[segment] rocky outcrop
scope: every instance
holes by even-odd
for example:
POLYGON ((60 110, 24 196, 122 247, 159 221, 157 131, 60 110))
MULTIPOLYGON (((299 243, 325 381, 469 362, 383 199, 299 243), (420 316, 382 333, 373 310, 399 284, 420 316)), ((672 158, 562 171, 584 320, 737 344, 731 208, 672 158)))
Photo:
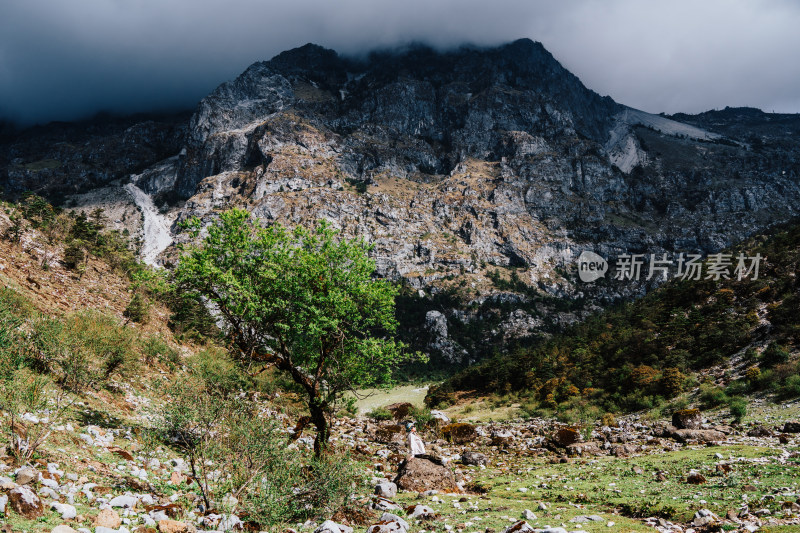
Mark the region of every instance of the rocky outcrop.
POLYGON ((403 461, 398 469, 398 473, 394 481, 400 489, 408 491, 423 492, 430 490, 434 490, 442 492, 461 492, 452 473, 447 467, 423 458, 410 458, 403 461))
POLYGON ((43 504, 37 495, 27 486, 19 486, 8 492, 8 506, 16 513, 29 520, 39 518, 44 512, 44 508, 43 504))

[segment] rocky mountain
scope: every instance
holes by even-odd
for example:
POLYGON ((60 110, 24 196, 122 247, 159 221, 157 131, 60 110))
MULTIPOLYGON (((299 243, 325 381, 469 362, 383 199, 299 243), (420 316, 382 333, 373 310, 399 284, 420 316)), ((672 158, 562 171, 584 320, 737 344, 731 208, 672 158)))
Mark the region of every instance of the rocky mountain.
POLYGON ((193 215, 210 222, 218 211, 233 205, 244 206, 261 220, 296 225, 327 218, 348 237, 360 236, 373 243, 379 274, 402 281, 407 288, 401 303, 410 340, 453 361, 469 361, 516 339, 551 331, 617 299, 640 295, 660 281, 604 280, 589 285, 578 280, 574 261, 584 249, 610 258, 625 253, 715 252, 760 230, 797 215, 800 202, 800 117, 744 109, 668 117, 635 110, 594 93, 557 62, 539 43, 521 40, 492 49, 466 47, 442 53, 419 45, 353 59, 310 44, 255 64, 202 100, 188 122, 175 119, 140 122, 74 143, 45 129, 6 139, 0 147, 0 180, 7 193, 17 194, 27 189, 68 195, 66 205, 77 208, 103 206, 113 222, 141 235, 149 262, 171 262, 170 243, 184 241, 176 223, 193 215))

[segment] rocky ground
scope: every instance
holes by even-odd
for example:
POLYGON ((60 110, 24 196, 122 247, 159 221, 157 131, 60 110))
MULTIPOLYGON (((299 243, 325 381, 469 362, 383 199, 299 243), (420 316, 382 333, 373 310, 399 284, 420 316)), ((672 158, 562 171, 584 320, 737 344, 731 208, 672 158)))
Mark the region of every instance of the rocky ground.
MULTIPOLYGON (((366 529, 370 533, 434 531, 514 533, 528 531, 652 531, 669 532, 714 531, 800 531, 800 511, 797 476, 800 465, 800 424, 785 420, 797 414, 794 406, 758 412, 759 419, 734 427, 724 423, 724 413, 681 412, 670 421, 646 422, 635 416, 620 420, 617 427, 599 426, 577 430, 549 420, 538 419, 476 424, 452 423, 443 412, 421 430, 433 460, 406 458, 405 429, 395 421, 375 422, 363 417, 338 419, 332 439, 334 445, 350 449, 371 480, 356 492, 359 513, 326 517, 300 524, 286 524, 286 531, 332 533, 366 529)), ((76 404, 68 419, 56 427, 42 451, 30 465, 15 467, 9 457, 0 460, 0 510, 5 524, 2 531, 42 531, 100 533, 246 530, 231 500, 229 513, 205 513, 185 461, 174 450, 148 442, 136 428, 147 416, 149 400, 129 390, 124 401, 98 397, 76 404)), ((48 423, 47 413, 28 413, 23 421, 29 427, 48 423)), ((313 439, 306 434, 291 445, 310 449, 313 439)), ((292 432, 292 419, 282 419, 288 437, 292 432)))

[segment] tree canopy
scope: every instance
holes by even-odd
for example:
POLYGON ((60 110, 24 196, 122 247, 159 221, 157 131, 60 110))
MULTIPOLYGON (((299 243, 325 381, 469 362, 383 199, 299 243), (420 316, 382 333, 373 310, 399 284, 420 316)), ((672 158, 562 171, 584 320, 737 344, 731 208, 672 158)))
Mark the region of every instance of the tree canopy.
MULTIPOLYGON (((369 245, 362 240, 343 240, 326 222, 319 222, 312 231, 302 227, 288 229, 278 224, 263 226, 242 209, 233 209, 220 214, 218 221, 210 226, 199 244, 188 247, 179 262, 175 275, 179 285, 207 301, 224 320, 240 363, 252 370, 264 365, 273 365, 289 374, 306 392, 311 418, 318 432, 314 450, 319 454, 328 440, 328 419, 338 398, 347 390, 371 386, 391 379, 391 368, 418 355, 404 353, 402 344, 392 338, 397 326, 394 308, 397 288, 388 281, 374 277, 375 263, 368 255, 369 245)), ((201 230, 200 220, 194 219, 187 224, 197 239, 201 230)))

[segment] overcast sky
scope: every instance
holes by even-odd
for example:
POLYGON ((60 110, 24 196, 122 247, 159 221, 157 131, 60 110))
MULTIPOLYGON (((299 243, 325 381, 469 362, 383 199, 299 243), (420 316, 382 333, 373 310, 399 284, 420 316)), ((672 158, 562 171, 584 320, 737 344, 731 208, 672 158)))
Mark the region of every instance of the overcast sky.
POLYGON ((290 2, 255 0, 0 0, 0 115, 27 123, 80 118, 102 110, 129 112, 193 107, 196 102, 221 82, 234 77, 254 61, 265 60, 286 49, 314 42, 346 54, 358 54, 375 47, 421 41, 444 48, 465 42, 489 46, 525 37, 541 41, 554 56, 592 89, 619 102, 651 112, 696 112, 728 106, 753 106, 776 112, 800 112, 800 0, 553 0, 548 2, 531 0, 294 0, 290 2))

